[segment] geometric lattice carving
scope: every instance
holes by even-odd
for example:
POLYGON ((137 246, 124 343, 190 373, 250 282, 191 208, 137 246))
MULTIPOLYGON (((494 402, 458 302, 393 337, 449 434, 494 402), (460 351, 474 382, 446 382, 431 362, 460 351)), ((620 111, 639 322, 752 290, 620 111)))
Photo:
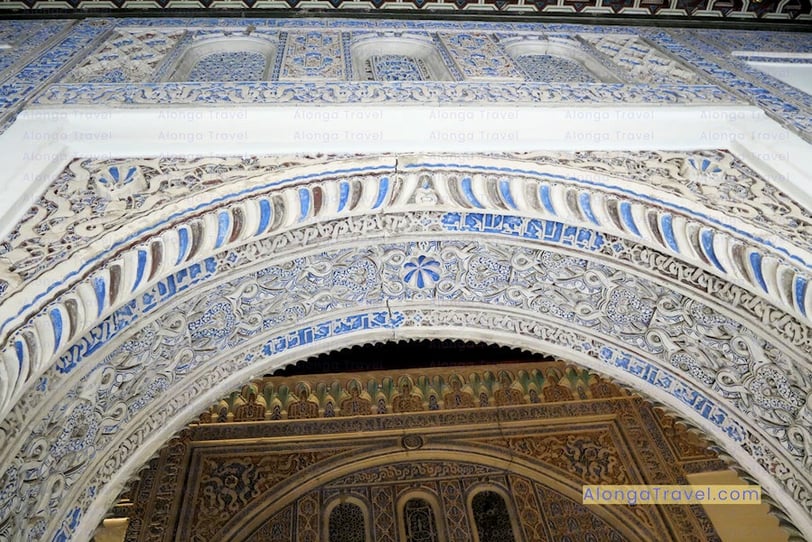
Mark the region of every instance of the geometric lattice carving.
POLYGON ((598 81, 586 68, 576 61, 558 56, 545 54, 530 54, 518 56, 515 60, 520 67, 528 74, 528 78, 533 81, 543 82, 592 83, 598 81))
POLYGON ((358 505, 351 503, 340 503, 331 511, 329 519, 329 542, 365 542, 366 538, 365 519, 363 512, 358 505))
POLYGON ((426 80, 431 76, 428 70, 421 58, 416 58, 403 55, 375 55, 366 60, 365 70, 368 75, 369 80, 380 81, 415 81, 426 80))
POLYGON ((432 507, 426 500, 414 498, 407 501, 404 506, 403 513, 403 521, 405 525, 407 542, 439 542, 439 537, 434 512, 432 507))
POLYGON ((507 505, 501 495, 492 491, 483 491, 475 495, 471 506, 480 541, 507 542, 515 542, 507 505))
POLYGON ((425 34, 405 34, 395 37, 380 32, 367 34, 353 34, 351 39, 346 35, 349 53, 346 62, 352 65, 353 77, 358 80, 392 82, 447 81, 453 80, 448 62, 441 55, 437 45, 425 34))
POLYGON ((200 59, 193 67, 188 77, 189 82, 248 81, 255 81, 262 80, 264 75, 267 61, 263 53, 247 51, 235 51, 233 52, 213 52, 200 59))

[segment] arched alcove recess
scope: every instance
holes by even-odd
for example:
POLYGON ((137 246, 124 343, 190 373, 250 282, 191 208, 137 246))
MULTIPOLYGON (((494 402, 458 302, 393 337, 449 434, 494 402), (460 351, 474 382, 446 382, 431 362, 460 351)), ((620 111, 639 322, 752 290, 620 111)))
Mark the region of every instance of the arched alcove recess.
MULTIPOLYGON (((556 74, 557 70, 546 70, 548 76, 554 76, 549 82, 556 82, 554 75, 562 75, 567 72, 584 78, 584 82, 602 82, 615 83, 619 82, 617 75, 584 50, 583 44, 574 39, 561 37, 545 37, 545 39, 531 38, 510 38, 500 42, 510 56, 517 61, 523 57, 549 57, 553 60, 560 59, 566 67, 556 74)), ((531 79, 535 79, 533 71, 526 72, 531 79)), ((526 63, 520 62, 524 70, 528 71, 526 63)))
MULTIPOLYGON (((334 528, 333 523, 334 518, 332 513, 340 506, 351 506, 356 510, 357 522, 361 525, 354 525, 350 528, 362 532, 366 540, 371 540, 371 523, 369 511, 370 507, 369 503, 354 496, 341 495, 326 503, 322 520, 324 524, 322 532, 326 534, 334 532, 333 530, 340 531, 344 530, 340 524, 334 528)), ((323 537, 326 542, 333 542, 331 535, 323 537)))
MULTIPOLYGON (((216 535, 225 542, 239 542, 248 537, 272 516, 309 491, 336 480, 384 465, 438 463, 447 462, 474 467, 482 467, 489 471, 511 473, 537 483, 575 502, 581 502, 581 482, 568 478, 567 473, 545 465, 518 458, 507 450, 474 448, 470 446, 460 445, 452 447, 432 446, 427 443, 423 449, 406 452, 392 448, 384 450, 370 450, 359 455, 339 457, 327 462, 289 483, 290 488, 280 488, 277 493, 286 495, 279 499, 264 499, 260 496, 252 502, 252 506, 238 514, 216 535)), ((601 519, 621 533, 629 540, 645 541, 656 535, 627 510, 609 506, 590 506, 591 510, 601 519)), ((436 520, 441 520, 441 507, 440 496, 421 488, 403 490, 397 497, 396 508, 400 514, 404 502, 416 497, 432 502, 436 520)), ((445 531, 442 522, 438 521, 438 530, 445 531)), ((442 538, 446 539, 448 535, 443 532, 442 538)))
MULTIPOLYGON (((390 58, 399 60, 409 67, 404 74, 408 73, 420 80, 452 81, 453 77, 439 52, 435 43, 427 36, 406 34, 401 36, 388 35, 384 33, 372 33, 355 36, 350 45, 350 49, 352 61, 353 77, 357 80, 375 80, 377 70, 371 64, 376 62, 377 58, 390 58)), ((379 80, 389 80, 385 78, 379 80)))
MULTIPOLYGON (((273 69, 277 47, 277 43, 263 37, 253 37, 246 35, 236 35, 202 39, 190 45, 178 59, 176 63, 168 72, 170 81, 188 81, 199 63, 211 55, 255 55, 262 60, 262 68, 251 74, 249 80, 267 80, 273 69)), ((226 68, 230 67, 236 70, 240 69, 239 62, 251 57, 246 57, 232 62, 233 66, 220 66, 218 71, 217 66, 211 67, 215 70, 214 80, 241 80, 230 74, 226 68)))
POLYGON ((480 530, 481 527, 477 520, 477 499, 481 498, 490 493, 499 501, 498 506, 498 513, 502 515, 501 522, 505 524, 506 529, 510 529, 510 534, 513 538, 514 542, 520 540, 520 522, 518 518, 509 493, 503 487, 493 484, 487 483, 478 484, 469 492, 466 500, 468 505, 466 510, 469 515, 469 522, 475 527, 471 530, 474 537, 474 542, 484 542, 488 538, 483 536, 480 530))
POLYGON ((742 174, 722 152, 679 157, 653 153, 636 163, 668 166, 648 185, 626 163, 609 173, 582 158, 544 161, 540 156, 381 156, 365 158, 303 157, 296 168, 282 166, 229 178, 228 159, 220 163, 219 179, 201 191, 164 183, 143 164, 105 165, 111 173, 88 172, 74 162, 74 174, 115 201, 141 194, 158 202, 145 212, 102 214, 84 246, 72 246, 67 257, 13 288, 2 307, 3 375, 0 403, 3 420, 2 524, 6 532, 50 539, 87 538, 131 474, 176 431, 224 393, 256 375, 320 352, 368 342, 433 337, 472 339, 554 354, 605 374, 673 410, 713 438, 780 503, 800 532, 811 533, 809 484, 809 292, 806 285, 808 250, 793 232, 765 226, 747 216, 730 216, 727 202, 681 191, 679 179, 724 166, 731 175, 742 174))

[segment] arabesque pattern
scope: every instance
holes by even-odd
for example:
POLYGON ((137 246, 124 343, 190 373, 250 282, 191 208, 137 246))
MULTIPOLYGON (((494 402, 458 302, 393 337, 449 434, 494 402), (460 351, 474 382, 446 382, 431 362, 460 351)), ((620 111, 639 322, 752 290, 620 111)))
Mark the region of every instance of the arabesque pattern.
MULTIPOLYGON (((71 158, 0 245, 0 540, 87 539, 119 487, 172 433, 227 391, 256 375, 309 355, 353 344, 438 335, 520 345, 531 350, 553 352, 632 386, 705 430, 783 505, 782 519, 801 536, 812 538, 811 450, 812 334, 812 220, 808 209, 724 149, 705 150, 447 155, 71 158)), ((748 41, 738 31, 727 45, 719 31, 544 24, 425 21, 270 19, 221 20, 88 18, 79 22, 0 23, 4 54, 0 126, 5 128, 18 112, 54 117, 67 107, 120 107, 317 104, 501 104, 574 106, 571 113, 606 123, 600 104, 697 105, 769 115, 804 139, 812 134, 809 98, 731 55, 748 41), (351 38, 358 29, 387 35, 422 31, 456 81, 351 81, 351 38), (553 84, 529 82, 506 52, 502 39, 543 39, 558 34, 633 83, 553 84), (274 55, 269 81, 164 82, 193 43, 237 36, 274 55), (332 34, 316 41, 311 33, 326 29, 332 34), (29 28, 31 40, 14 37, 29 28), (110 44, 131 52, 125 59, 110 44)), ((297 404, 296 419, 319 415, 347 424, 382 407, 355 385, 333 401, 297 404)), ((445 398, 422 399, 415 383, 382 405, 397 414, 444 413, 445 398)), ((773 55, 808 51, 808 35, 767 34, 753 38, 773 55)), ((241 409, 245 418, 290 415, 282 403, 241 409)), ((499 388, 498 405, 512 408, 530 399, 529 391, 499 388)), ((451 398, 464 409, 490 400, 481 393, 451 398)), ((531 486, 522 497, 527 506, 541 495, 531 486)), ((551 385, 539 392, 558 398, 567 391, 551 385)))
MULTIPOLYGON (((147 325, 86 376, 69 397, 90 393, 72 408, 52 410, 29 438, 64 441, 65 451, 57 447, 41 472, 82 471, 91 465, 96 452, 114 444, 110 437, 138 422, 168 390, 182 385, 188 374, 221 380, 207 368, 216 366, 223 376, 260 359, 273 359, 314 342, 359 331, 402 329, 455 325, 526 330, 533 336, 634 375, 648 374, 647 380, 674 397, 693 396, 692 407, 738 446, 756 454, 765 469, 780 459, 749 431, 739 410, 769 426, 769 432, 787 435, 780 441, 802 462, 804 451, 793 444, 808 437, 803 434, 807 413, 801 399, 809 385, 800 366, 778 374, 775 367, 793 367, 791 359, 738 324, 708 307, 585 257, 569 258, 547 251, 529 252, 510 245, 510 233, 499 245, 457 241, 386 244, 368 251, 344 249, 280 263, 275 267, 246 275, 224 289, 225 284, 167 314, 168 320, 147 325), (360 302, 376 307, 386 299, 403 305, 401 310, 343 317, 303 328, 266 340, 243 356, 227 363, 218 354, 237 349, 239 343, 273 330, 316 318, 322 313, 345 313, 360 302), (421 257, 436 262, 438 280, 421 285, 406 282, 407 264, 421 257), (528 323, 510 323, 487 311, 490 306, 511 306, 512 310, 534 315, 538 326, 549 318, 554 328, 545 331, 528 323), (621 314, 612 300, 618 291, 635 300, 627 306, 646 305, 658 307, 648 320, 639 321, 638 313, 621 314), (427 301, 468 306, 464 321, 455 311, 445 313, 406 308, 427 301), (724 386, 732 412, 720 401, 700 392, 708 378, 724 386), (660 363, 656 366, 597 337, 610 337, 660 363), (574 329, 590 329, 589 335, 560 330, 561 318, 572 323, 574 329), (79 417, 82 430, 65 430, 67 419, 79 417), (506 283, 507 269, 522 269, 527 278, 515 275, 506 283), (683 340, 698 334, 709 337, 687 345, 683 340), (138 368, 151 359, 149 373, 138 368), (214 317, 213 309, 226 315, 214 317)), ((449 219, 441 214, 407 219, 388 231, 408 232, 407 224, 434 232, 449 219)), ((10 482, 17 489, 9 510, 19 510, 35 480, 10 482)), ((239 256, 218 261, 216 267, 253 262, 261 244, 239 256)), ((597 247, 576 233, 565 246, 589 251, 597 247)), ((40 384, 51 387, 76 367, 51 372, 40 384)), ((95 477, 95 488, 116 471, 110 462, 95 477)), ((194 395, 171 399, 175 409, 188 404, 194 395)), ((153 430, 150 422, 139 431, 144 437, 153 430)), ((796 498, 805 503, 808 494, 804 488, 796 498)), ((600 246, 617 244, 615 240, 605 238, 600 246)), ((366 238, 374 240, 374 230, 367 230, 366 238)), ((61 490, 72 491, 70 480, 61 490)), ((35 460, 19 456, 23 464, 35 460)))

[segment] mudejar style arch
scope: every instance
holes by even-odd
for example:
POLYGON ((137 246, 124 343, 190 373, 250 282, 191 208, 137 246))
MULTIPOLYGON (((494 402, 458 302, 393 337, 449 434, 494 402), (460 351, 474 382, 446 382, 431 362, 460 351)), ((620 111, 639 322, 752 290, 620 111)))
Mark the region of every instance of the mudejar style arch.
POLYGON ((788 521, 810 536, 810 418, 809 237, 791 226, 809 215, 781 192, 763 190, 758 176, 722 150, 690 153, 625 152, 621 161, 612 152, 505 155, 396 155, 239 159, 74 160, 43 197, 42 212, 25 216, 9 257, 21 279, 9 287, 2 308, 3 374, 0 401, 3 440, 0 535, 12 539, 82 539, 90 534, 125 482, 165 440, 224 392, 253 376, 316 353, 368 342, 433 337, 472 339, 549 352, 603 373, 670 407, 710 436, 784 506, 788 521), (73 234, 48 238, 53 250, 37 252, 29 244, 43 225, 73 234), (92 221, 86 213, 76 201, 95 206, 92 221), (747 193, 724 190, 734 180, 747 193), (779 212, 765 213, 777 200, 783 204, 779 212))

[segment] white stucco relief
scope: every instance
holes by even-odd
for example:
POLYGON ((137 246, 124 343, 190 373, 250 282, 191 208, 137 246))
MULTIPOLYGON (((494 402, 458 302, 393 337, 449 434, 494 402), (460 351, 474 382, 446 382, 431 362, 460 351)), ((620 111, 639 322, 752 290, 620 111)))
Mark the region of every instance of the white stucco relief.
MULTIPOLYGON (((336 347, 379 341, 434 337, 480 340, 553 353, 619 380, 699 427, 765 488, 788 528, 800 538, 812 539, 812 402, 812 288, 809 284, 812 261, 812 156, 808 145, 810 98, 724 55, 737 45, 712 32, 549 25, 536 26, 377 20, 359 34, 357 21, 255 20, 223 29, 217 20, 88 20, 44 34, 0 73, 10 94, 0 111, 0 153, 4 158, 0 196, 0 540, 87 539, 128 478, 172 435, 216 398, 254 375, 336 347), (233 44, 251 39, 266 60, 259 81, 170 82, 204 56, 182 56, 198 43, 233 44), (608 80, 603 85, 529 82, 510 55, 568 54, 608 80), (409 56, 427 81, 361 81, 358 53, 383 55, 391 76, 410 77, 409 56), (398 36, 420 36, 406 52, 398 36)), ((740 40, 775 47, 769 38, 746 34, 740 40)), ((802 41, 781 39, 782 49, 804 48, 802 41)))
MULTIPOLYGON (((791 494, 798 507, 786 510, 802 530, 808 499, 807 459, 810 328, 774 305, 782 299, 760 292, 756 284, 726 285, 727 277, 709 280, 741 250, 701 252, 719 244, 715 236, 762 229, 757 214, 726 224, 703 223, 728 202, 743 210, 748 199, 791 201, 764 189, 760 177, 725 153, 606 153, 499 156, 395 155, 343 161, 324 157, 75 161, 46 200, 82 201, 72 212, 95 207, 100 225, 82 224, 89 239, 107 222, 110 231, 91 243, 82 258, 72 257, 44 268, 28 267, 38 283, 61 272, 67 280, 31 305, 41 316, 11 318, 31 323, 14 331, 5 358, 5 381, 19 383, 4 392, 9 409, 1 430, 17 443, 5 448, 1 459, 11 465, 3 485, 16 488, 9 509, 35 533, 61 531, 77 535, 92 524, 138 462, 218 394, 258 371, 345 343, 425 336, 476 338, 550 351, 603 371, 676 410, 707 431, 774 496, 791 494), (59 502, 86 503, 69 511, 41 516, 51 505, 24 497, 40 482, 62 496, 59 502), (691 245, 691 237, 675 232, 693 223, 712 234, 711 245, 691 245), (738 176, 738 186, 758 190, 737 203, 724 195, 724 185, 738 176), (39 463, 37 481, 12 475, 17 468, 39 463), (660 196, 656 205, 632 194, 647 184, 647 194, 660 196), (682 218, 674 205, 693 199, 692 211, 682 218), (86 259, 101 246, 114 248, 95 261, 86 259), (777 470, 787 474, 775 479, 757 473, 777 470), (668 227, 679 250, 668 251, 668 227), (85 518, 71 528, 70 514, 85 518)), ((808 213, 799 208, 771 219, 808 223, 808 213)), ((787 228, 785 244, 800 255, 804 241, 787 228)))

